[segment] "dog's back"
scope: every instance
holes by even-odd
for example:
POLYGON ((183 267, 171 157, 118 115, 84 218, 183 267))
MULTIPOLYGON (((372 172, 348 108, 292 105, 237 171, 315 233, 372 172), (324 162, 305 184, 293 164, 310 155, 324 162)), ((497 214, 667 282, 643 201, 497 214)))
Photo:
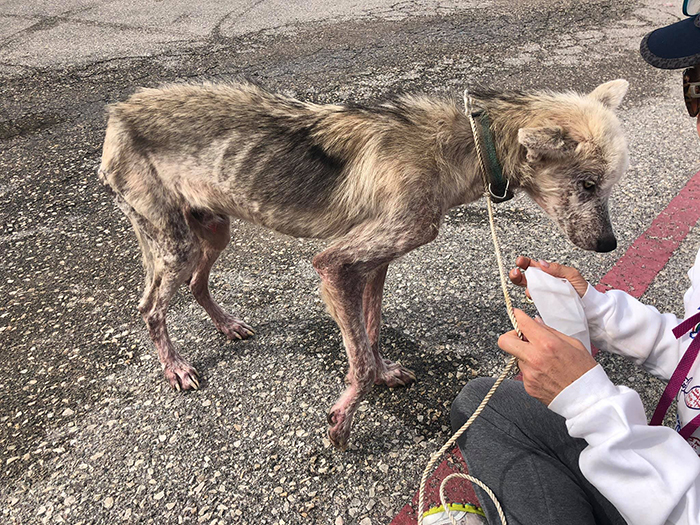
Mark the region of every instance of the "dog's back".
POLYGON ((267 92, 252 84, 177 85, 139 91, 126 101, 111 107, 100 175, 142 214, 157 223, 157 210, 183 205, 245 219, 294 236, 323 238, 341 236, 357 225, 381 214, 388 207, 387 197, 403 198, 407 193, 398 187, 404 184, 414 186, 417 173, 433 186, 430 176, 437 173, 432 147, 436 123, 454 117, 454 106, 420 99, 405 99, 403 103, 366 108, 314 104, 267 92), (153 198, 160 198, 162 202, 147 202, 153 198), (412 167, 410 174, 403 166, 412 167))

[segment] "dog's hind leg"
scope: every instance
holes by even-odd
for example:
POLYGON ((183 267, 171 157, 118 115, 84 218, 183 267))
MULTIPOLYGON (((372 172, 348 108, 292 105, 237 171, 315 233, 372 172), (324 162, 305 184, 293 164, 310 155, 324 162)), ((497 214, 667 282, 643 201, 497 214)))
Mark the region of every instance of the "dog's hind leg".
POLYGON ((199 387, 198 374, 195 368, 186 361, 179 353, 169 337, 166 324, 166 315, 170 302, 180 286, 190 279, 197 264, 201 257, 201 244, 190 229, 181 212, 173 212, 166 232, 157 232, 155 242, 151 244, 153 260, 153 275, 150 285, 145 291, 139 309, 155 346, 167 380, 172 387, 177 390, 195 389, 199 387))
POLYGON ((168 334, 166 324, 166 314, 170 301, 181 284, 189 280, 201 256, 202 250, 198 238, 192 233, 182 213, 178 211, 172 211, 166 233, 156 228, 153 224, 140 214, 117 192, 113 191, 116 204, 129 219, 135 231, 142 252, 144 269, 146 273, 144 291, 138 308, 146 324, 155 346, 167 380, 175 390, 198 388, 198 373, 177 351, 168 334))
MULTIPOLYGON (((433 221, 424 219, 421 223, 395 224, 388 229, 384 221, 365 225, 315 257, 312 263, 322 279, 322 294, 331 314, 339 325, 348 357, 349 367, 346 379, 348 387, 328 413, 329 438, 336 447, 344 448, 349 437, 353 417, 360 402, 383 372, 374 355, 363 316, 363 299, 367 285, 374 273, 374 286, 379 287, 384 278, 383 272, 375 273, 380 268, 411 250, 434 239, 438 231, 439 218, 433 221)), ((426 217, 425 213, 418 213, 410 217, 426 217)), ((374 308, 381 306, 375 302, 374 308)))
POLYGON ((416 380, 415 374, 407 368, 382 357, 379 350, 381 323, 381 309, 384 284, 388 268, 388 264, 374 271, 370 276, 364 289, 363 298, 363 310, 366 328, 376 365, 377 373, 375 379, 375 384, 384 384, 391 387, 405 386, 416 380))
POLYGON ((196 300, 205 310, 209 314, 217 329, 223 333, 230 339, 244 339, 254 334, 253 329, 240 319, 225 312, 212 298, 209 291, 208 285, 211 268, 220 254, 230 241, 230 221, 228 217, 207 212, 188 210, 186 216, 189 225, 201 241, 202 253, 192 276, 189 286, 196 300))
POLYGON ((142 251, 142 261, 145 273, 145 277, 144 290, 139 308, 140 311, 148 308, 145 302, 151 295, 149 292, 153 285, 154 265, 154 253, 157 249, 154 245, 153 234, 154 236, 154 229, 147 219, 141 215, 116 191, 112 190, 116 205, 127 217, 131 223, 142 251))

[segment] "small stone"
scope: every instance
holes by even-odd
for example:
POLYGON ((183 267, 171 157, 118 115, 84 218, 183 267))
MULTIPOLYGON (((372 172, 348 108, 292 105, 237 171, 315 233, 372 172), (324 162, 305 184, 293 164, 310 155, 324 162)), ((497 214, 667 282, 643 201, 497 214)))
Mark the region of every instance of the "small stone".
POLYGON ((359 525, 371 525, 372 523, 370 518, 368 517, 367 517, 363 519, 359 522, 359 525))
POLYGON ((176 504, 174 502, 170 502, 165 505, 168 510, 172 510, 175 506, 176 504))
POLYGON ((337 516, 335 520, 335 525, 344 525, 344 521, 342 517, 341 516, 337 516))
POLYGON ((103 502, 103 506, 107 509, 111 509, 113 507, 114 503, 114 499, 111 497, 107 497, 103 502))
POLYGON ((72 416, 74 413, 74 411, 69 408, 67 408, 62 412, 62 416, 66 417, 67 416, 72 416))
POLYGON ((381 463, 378 466, 379 469, 382 473, 387 474, 389 469, 388 465, 381 463))
POLYGON ((164 496, 164 491, 160 491, 153 496, 155 500, 159 500, 163 498, 164 496))

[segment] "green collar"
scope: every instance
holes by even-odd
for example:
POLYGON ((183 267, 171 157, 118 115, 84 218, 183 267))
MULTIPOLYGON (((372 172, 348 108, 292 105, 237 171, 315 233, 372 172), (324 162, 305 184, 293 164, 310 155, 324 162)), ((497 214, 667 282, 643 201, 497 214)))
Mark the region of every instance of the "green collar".
POLYGON ((480 124, 480 137, 483 150, 482 156, 487 164, 486 169, 489 182, 489 191, 492 202, 497 203, 504 202, 514 197, 513 193, 509 188, 509 181, 504 177, 502 167, 498 159, 492 132, 490 119, 485 111, 481 109, 476 109, 472 115, 480 124))

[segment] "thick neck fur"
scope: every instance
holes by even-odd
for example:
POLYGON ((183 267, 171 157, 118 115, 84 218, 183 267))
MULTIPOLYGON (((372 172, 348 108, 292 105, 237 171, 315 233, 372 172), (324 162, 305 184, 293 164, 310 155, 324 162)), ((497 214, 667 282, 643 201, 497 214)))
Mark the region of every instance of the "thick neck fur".
MULTIPOLYGON (((508 93, 480 90, 472 93, 475 105, 486 111, 491 121, 491 129, 497 154, 503 170, 503 175, 509 181, 512 191, 518 188, 528 179, 528 174, 523 172, 526 151, 518 142, 518 129, 533 125, 534 120, 531 105, 533 96, 521 93, 508 93)), ((462 104, 455 102, 452 123, 446 122, 443 136, 438 136, 437 141, 444 140, 444 145, 437 148, 442 157, 440 164, 448 167, 461 182, 462 196, 458 204, 475 201, 483 194, 482 176, 475 148, 470 124, 462 104)))

